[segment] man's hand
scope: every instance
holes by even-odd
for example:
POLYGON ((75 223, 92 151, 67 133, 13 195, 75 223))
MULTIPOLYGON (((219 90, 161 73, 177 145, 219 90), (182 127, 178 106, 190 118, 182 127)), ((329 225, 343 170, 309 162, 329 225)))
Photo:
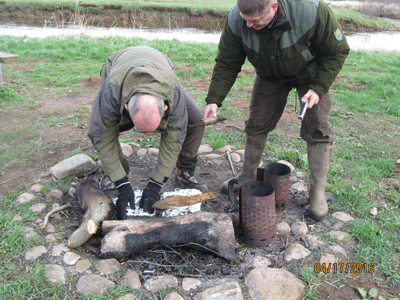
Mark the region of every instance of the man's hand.
POLYGON ((307 108, 310 109, 315 105, 319 103, 320 97, 311 89, 309 89, 305 95, 301 98, 301 102, 308 102, 307 108))
POLYGON ((143 191, 141 199, 139 203, 139 207, 142 208, 144 212, 153 213, 154 211, 153 207, 152 207, 155 202, 160 200, 160 191, 163 185, 163 184, 156 181, 152 179, 151 178, 147 186, 143 191))
POLYGON ((213 103, 211 103, 206 106, 204 114, 204 118, 216 117, 217 115, 217 108, 218 108, 217 104, 213 103))
POLYGON ((119 192, 119 194, 118 198, 116 202, 117 210, 117 218, 120 220, 125 220, 126 218, 126 212, 128 204, 129 202, 130 204, 130 208, 135 209, 135 196, 129 181, 127 177, 126 176, 121 179, 115 182, 115 185, 119 192))

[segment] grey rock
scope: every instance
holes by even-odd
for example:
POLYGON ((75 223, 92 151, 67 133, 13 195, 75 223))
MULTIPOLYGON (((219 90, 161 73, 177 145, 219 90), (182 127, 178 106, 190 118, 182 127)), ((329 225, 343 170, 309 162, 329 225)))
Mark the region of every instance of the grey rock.
POLYGON ((60 244, 59 244, 55 246, 54 247, 52 251, 52 256, 60 256, 62 252, 66 252, 70 250, 69 249, 64 243, 60 244))
POLYGON ((314 235, 307 235, 303 237, 302 238, 303 242, 305 243, 306 247, 312 250, 314 250, 324 245, 324 242, 320 240, 318 236, 314 235))
POLYGON ((147 149, 143 148, 139 149, 136 153, 136 155, 140 158, 144 158, 147 154, 147 149))
POLYGON ((24 220, 23 219, 21 215, 20 214, 16 214, 16 216, 15 214, 12 220, 12 221, 17 222, 24 220))
POLYGON ((53 225, 51 223, 47 223, 45 228, 47 233, 55 233, 55 229, 53 225))
POLYGON ((253 262, 253 268, 266 267, 272 265, 272 262, 267 258, 259 256, 255 256, 253 262))
POLYGON ((286 237, 290 235, 291 231, 291 228, 288 223, 284 222, 279 222, 276 226, 277 233, 281 235, 286 237))
POLYGON ((373 207, 370 211, 370 213, 372 216, 376 216, 378 214, 378 210, 377 207, 373 207))
POLYGON ((39 213, 46 209, 46 204, 42 203, 37 203, 39 204, 35 204, 30 207, 30 210, 36 213, 39 213))
POLYGON ((235 153, 232 153, 230 154, 232 162, 239 163, 241 160, 241 156, 239 154, 235 153))
POLYGON ((70 187, 68 190, 68 195, 73 198, 75 197, 76 189, 75 187, 70 187))
POLYGON ((198 150, 198 154, 202 154, 209 153, 213 151, 213 148, 208 144, 204 144, 200 145, 200 146, 198 150))
POLYGON ((196 290, 202 284, 201 280, 194 278, 184 278, 182 281, 182 286, 183 290, 188 292, 192 290, 196 290))
POLYGON ((290 261, 294 259, 298 260, 306 257, 311 253, 308 249, 297 243, 293 243, 295 244, 291 244, 287 249, 285 253, 285 259, 286 261, 290 261))
POLYGON ((79 260, 80 256, 78 254, 71 251, 69 251, 65 253, 63 259, 64 263, 68 265, 75 265, 78 260, 79 260))
POLYGON ((291 188, 295 190, 296 191, 308 191, 308 189, 304 183, 299 181, 297 182, 292 185, 291 184, 291 188))
POLYGON ((340 230, 344 225, 344 223, 340 221, 336 223, 331 226, 331 229, 334 230, 340 230))
POLYGON ((136 296, 135 296, 132 294, 129 294, 116 298, 116 300, 137 300, 136 296))
POLYGON ((152 292, 156 292, 161 290, 163 289, 170 288, 178 286, 178 280, 176 277, 169 275, 161 275, 163 276, 158 276, 147 279, 144 285, 144 287, 148 290, 152 292))
POLYGON ((30 193, 31 192, 34 193, 40 193, 44 188, 45 187, 41 184, 37 183, 33 185, 29 188, 30 193))
POLYGON ((342 231, 338 231, 332 230, 334 231, 330 231, 329 234, 331 237, 337 241, 343 241, 350 240, 350 234, 347 233, 342 231))
POLYGON ((77 154, 73 156, 62 161, 50 168, 50 172, 55 178, 59 180, 64 178, 70 175, 74 175, 87 172, 94 168, 96 164, 90 157, 84 154, 77 154))
POLYGON ((168 294, 167 294, 163 300, 184 300, 184 298, 176 292, 172 292, 168 294))
POLYGON ((22 194, 18 197, 16 201, 20 204, 23 203, 31 202, 36 197, 32 194, 28 193, 24 193, 22 194))
POLYGON ((333 252, 337 254, 343 255, 343 256, 347 257, 347 254, 344 248, 338 245, 331 245, 333 246, 329 246, 329 249, 333 252))
POLYGON ((38 235, 38 233, 33 229, 35 228, 29 227, 28 227, 24 229, 25 233, 24 238, 26 239, 30 239, 34 237, 37 237, 38 235))
POLYGON ((133 153, 133 149, 129 144, 121 143, 121 148, 122 152, 125 157, 130 157, 133 153))
POLYGON ((49 265, 45 265, 45 276, 47 280, 51 283, 55 283, 53 284, 60 283, 65 284, 65 276, 66 272, 65 271, 61 266, 55 264, 51 264, 49 265))
POLYGON ((87 296, 94 294, 103 294, 108 290, 106 289, 112 288, 115 284, 115 283, 103 277, 97 275, 89 274, 90 275, 85 275, 81 277, 78 281, 77 286, 77 293, 82 295, 87 296))
POLYGON ((46 197, 47 199, 62 200, 63 194, 63 192, 61 190, 57 189, 51 189, 46 195, 46 197))
POLYGON ((122 284, 125 286, 127 286, 133 289, 136 289, 141 287, 141 283, 140 281, 139 274, 136 272, 132 270, 128 270, 125 274, 122 279, 122 284))
POLYGON ((157 148, 152 147, 148 149, 149 153, 150 156, 157 157, 159 152, 159 149, 157 148))
POLYGON ((291 227, 292 233, 296 235, 297 236, 303 236, 307 235, 308 231, 307 224, 304 222, 294 222, 291 227))
POLYGON ((110 259, 105 259, 101 260, 95 265, 95 269, 99 271, 100 273, 108 275, 116 272, 121 270, 121 266, 119 262, 116 259, 112 258, 110 259))
POLYGON ((306 174, 305 173, 301 171, 298 171, 295 173, 297 178, 302 178, 306 177, 306 174))
POLYGON ((51 233, 47 235, 46 236, 45 240, 47 244, 54 244, 62 238, 60 234, 56 233, 51 233))
POLYGON ((36 259, 47 252, 47 250, 45 246, 41 245, 36 247, 35 247, 29 250, 25 253, 25 260, 34 260, 36 259))
POLYGON ((236 150, 235 153, 236 153, 243 157, 245 152, 245 150, 243 149, 239 149, 241 150, 236 150))
POLYGON ((217 153, 221 153, 222 154, 227 152, 231 152, 237 149, 234 146, 230 145, 226 145, 222 147, 217 149, 216 150, 217 153))
POLYGON ((305 286, 296 276, 286 270, 266 267, 263 267, 252 270, 245 279, 245 283, 253 300, 296 300, 301 299, 305 286))
POLYGON ((324 254, 326 255, 322 255, 319 262, 320 263, 320 267, 324 266, 325 270, 326 273, 331 272, 335 271, 334 270, 333 264, 336 263, 337 259, 334 255, 330 254, 324 254))
POLYGON ((332 218, 333 217, 345 223, 349 221, 354 220, 354 218, 350 215, 344 212, 336 212, 332 214, 332 218))
POLYGON ((194 300, 243 300, 243 297, 241 289, 239 285, 236 281, 228 281, 220 284, 214 287, 212 287, 196 295, 195 294, 194 300))
POLYGON ((80 273, 87 271, 91 266, 91 261, 88 259, 83 259, 81 260, 80 260, 76 263, 75 270, 80 273))

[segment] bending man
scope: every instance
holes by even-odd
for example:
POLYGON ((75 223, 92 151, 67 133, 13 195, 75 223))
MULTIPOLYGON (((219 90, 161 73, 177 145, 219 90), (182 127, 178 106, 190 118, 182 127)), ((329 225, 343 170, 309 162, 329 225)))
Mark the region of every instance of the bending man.
POLYGON ((200 121, 203 115, 184 88, 179 83, 170 60, 156 49, 142 46, 137 46, 118 51, 108 57, 101 71, 101 87, 94 102, 89 125, 89 136, 97 152, 106 173, 115 184, 119 192, 117 203, 118 219, 126 219, 126 210, 128 203, 134 209, 134 194, 128 178, 129 172, 129 161, 123 156, 120 144, 118 140, 119 133, 134 128, 146 135, 152 132, 157 131, 161 133, 160 146, 157 164, 142 195, 140 206, 146 212, 153 212, 152 204, 160 199, 160 191, 163 185, 168 179, 174 167, 176 166, 176 183, 183 188, 194 188, 206 192, 206 186, 198 182, 194 177, 194 172, 197 162, 197 154, 204 132, 204 126, 200 121))
POLYGON ((300 135, 306 142, 311 175, 310 190, 311 216, 318 220, 326 216, 328 209, 325 196, 325 190, 333 143, 335 136, 328 122, 328 117, 332 103, 329 89, 341 69, 350 50, 339 24, 332 12, 323 1, 315 0, 238 0, 229 12, 220 40, 216 62, 206 101, 205 118, 214 116, 234 83, 246 57, 255 68, 256 74, 249 109, 249 117, 245 125, 246 135, 245 154, 242 172, 255 176, 257 167, 261 161, 268 133, 275 128, 284 110, 289 92, 295 87, 302 102, 307 102, 307 112, 302 122, 300 135))

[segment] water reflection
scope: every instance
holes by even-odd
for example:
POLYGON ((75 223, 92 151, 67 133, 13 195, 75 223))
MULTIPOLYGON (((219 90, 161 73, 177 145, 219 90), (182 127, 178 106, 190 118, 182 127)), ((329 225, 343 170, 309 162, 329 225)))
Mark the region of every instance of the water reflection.
POLYGON ((180 41, 187 42, 212 43, 219 43, 220 33, 211 33, 193 28, 175 29, 165 29, 161 28, 155 29, 141 29, 131 28, 133 29, 114 27, 111 28, 95 27, 67 26, 63 28, 47 27, 38 27, 18 26, 11 24, 6 25, 0 25, 0 35, 23 36, 31 38, 45 38, 51 36, 73 36, 86 35, 92 37, 107 37, 118 36, 130 38, 137 37, 150 40, 157 39, 169 40, 176 39, 180 41))
MULTIPOLYGON (((107 28, 99 27, 67 26, 62 28, 50 27, 41 27, 21 26, 10 24, 0 25, 0 35, 23 36, 34 38, 45 38, 51 36, 73 36, 86 35, 92 37, 107 37, 118 36, 130 38, 137 37, 150 40, 157 39, 170 40, 174 39, 185 42, 214 43, 219 43, 220 33, 212 33, 192 28, 174 29, 149 29, 121 28, 117 27, 107 28)), ((379 32, 377 33, 358 33, 347 35, 347 39, 352 50, 381 51, 400 51, 400 32, 379 32)))

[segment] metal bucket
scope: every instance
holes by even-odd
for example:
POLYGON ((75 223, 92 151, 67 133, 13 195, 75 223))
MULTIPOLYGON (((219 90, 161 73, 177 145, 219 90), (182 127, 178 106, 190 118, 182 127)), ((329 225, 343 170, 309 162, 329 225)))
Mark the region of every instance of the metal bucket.
POLYGON ((259 181, 250 181, 245 183, 241 186, 239 195, 240 199, 240 217, 243 236, 245 242, 250 245, 257 246, 265 246, 276 240, 276 224, 275 201, 275 196, 273 187, 269 184, 259 181))
POLYGON ((290 175, 291 171, 289 166, 281 163, 270 163, 265 167, 264 178, 264 182, 265 182, 273 186, 275 192, 275 196, 276 212, 281 212, 285 210, 287 206, 287 202, 288 198, 290 181, 290 175))

